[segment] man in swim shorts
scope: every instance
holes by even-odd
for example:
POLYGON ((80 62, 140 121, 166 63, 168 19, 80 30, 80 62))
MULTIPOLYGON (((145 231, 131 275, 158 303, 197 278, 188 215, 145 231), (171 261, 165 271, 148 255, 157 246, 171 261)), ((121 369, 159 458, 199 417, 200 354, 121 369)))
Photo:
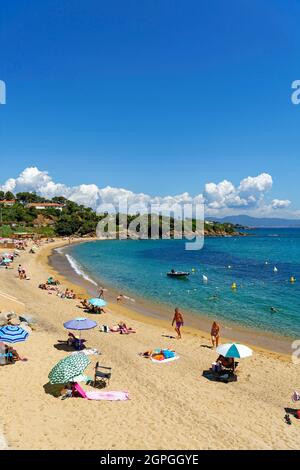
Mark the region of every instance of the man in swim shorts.
POLYGON ((175 325, 176 323, 175 330, 178 336, 177 335, 177 339, 181 339, 181 333, 180 329, 183 325, 184 324, 182 315, 178 308, 175 308, 175 311, 172 323, 172 327, 173 326, 175 322, 175 325))

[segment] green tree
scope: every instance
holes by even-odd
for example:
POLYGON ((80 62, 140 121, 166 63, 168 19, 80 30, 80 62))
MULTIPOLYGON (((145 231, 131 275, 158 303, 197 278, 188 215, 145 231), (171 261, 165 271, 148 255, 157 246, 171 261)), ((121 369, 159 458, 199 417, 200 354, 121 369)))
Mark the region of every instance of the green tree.
POLYGON ((10 201, 15 199, 15 196, 11 191, 7 191, 5 194, 5 199, 10 201))

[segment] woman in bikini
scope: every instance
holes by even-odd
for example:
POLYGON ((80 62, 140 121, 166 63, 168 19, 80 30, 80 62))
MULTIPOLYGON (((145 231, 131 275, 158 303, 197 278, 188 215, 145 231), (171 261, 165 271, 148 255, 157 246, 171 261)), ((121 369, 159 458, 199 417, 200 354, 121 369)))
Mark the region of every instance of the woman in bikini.
POLYGON ((178 336, 177 339, 181 339, 181 333, 180 329, 183 325, 184 324, 182 315, 178 308, 175 308, 175 311, 172 323, 172 327, 173 326, 175 322, 175 330, 178 336))
POLYGON ((220 329, 220 326, 214 321, 211 328, 211 338, 213 349, 215 346, 218 347, 220 335, 219 333, 220 329))

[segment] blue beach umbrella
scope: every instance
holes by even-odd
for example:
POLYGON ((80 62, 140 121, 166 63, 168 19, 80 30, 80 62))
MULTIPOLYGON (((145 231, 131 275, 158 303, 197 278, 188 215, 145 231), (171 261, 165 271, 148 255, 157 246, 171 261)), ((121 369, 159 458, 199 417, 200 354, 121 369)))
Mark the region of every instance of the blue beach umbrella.
POLYGON ((0 341, 2 341, 8 343, 14 343, 21 342, 26 340, 29 334, 29 333, 19 326, 7 325, 1 328, 0 329, 0 341))
POLYGON ((81 317, 79 317, 72 320, 68 321, 63 324, 66 329, 77 330, 80 332, 79 335, 80 340, 81 338, 81 332, 82 330, 86 330, 94 328, 97 326, 97 322, 81 317))
POLYGON ((83 318, 84 317, 80 317, 66 322, 65 321, 64 326, 65 328, 75 330, 84 330, 91 329, 97 326, 97 324, 96 322, 89 319, 83 318))
POLYGON ((102 299, 98 298, 92 298, 87 301, 92 305, 96 307, 103 307, 107 305, 107 302, 102 299))

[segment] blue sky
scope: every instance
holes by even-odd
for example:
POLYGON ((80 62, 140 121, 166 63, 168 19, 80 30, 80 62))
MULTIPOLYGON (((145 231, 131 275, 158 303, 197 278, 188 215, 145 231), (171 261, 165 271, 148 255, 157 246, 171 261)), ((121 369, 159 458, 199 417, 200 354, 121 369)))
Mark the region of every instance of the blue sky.
POLYGON ((84 183, 125 188, 137 192, 163 196, 188 192, 193 195, 201 193, 206 183, 228 180, 236 186, 245 178, 267 172, 273 179, 273 186, 269 188, 267 198, 292 201, 291 209, 298 209, 300 163, 298 142, 300 119, 300 107, 291 104, 291 82, 300 78, 299 55, 300 31, 298 23, 300 4, 297 0, 228 0, 167 0, 75 0, 62 2, 58 0, 15 0, 11 2, 2 0, 1 24, 0 77, 7 85, 7 104, 0 107, 0 127, 1 183, 11 177, 16 178, 25 168, 34 166, 49 172, 54 181, 72 187, 84 183))

